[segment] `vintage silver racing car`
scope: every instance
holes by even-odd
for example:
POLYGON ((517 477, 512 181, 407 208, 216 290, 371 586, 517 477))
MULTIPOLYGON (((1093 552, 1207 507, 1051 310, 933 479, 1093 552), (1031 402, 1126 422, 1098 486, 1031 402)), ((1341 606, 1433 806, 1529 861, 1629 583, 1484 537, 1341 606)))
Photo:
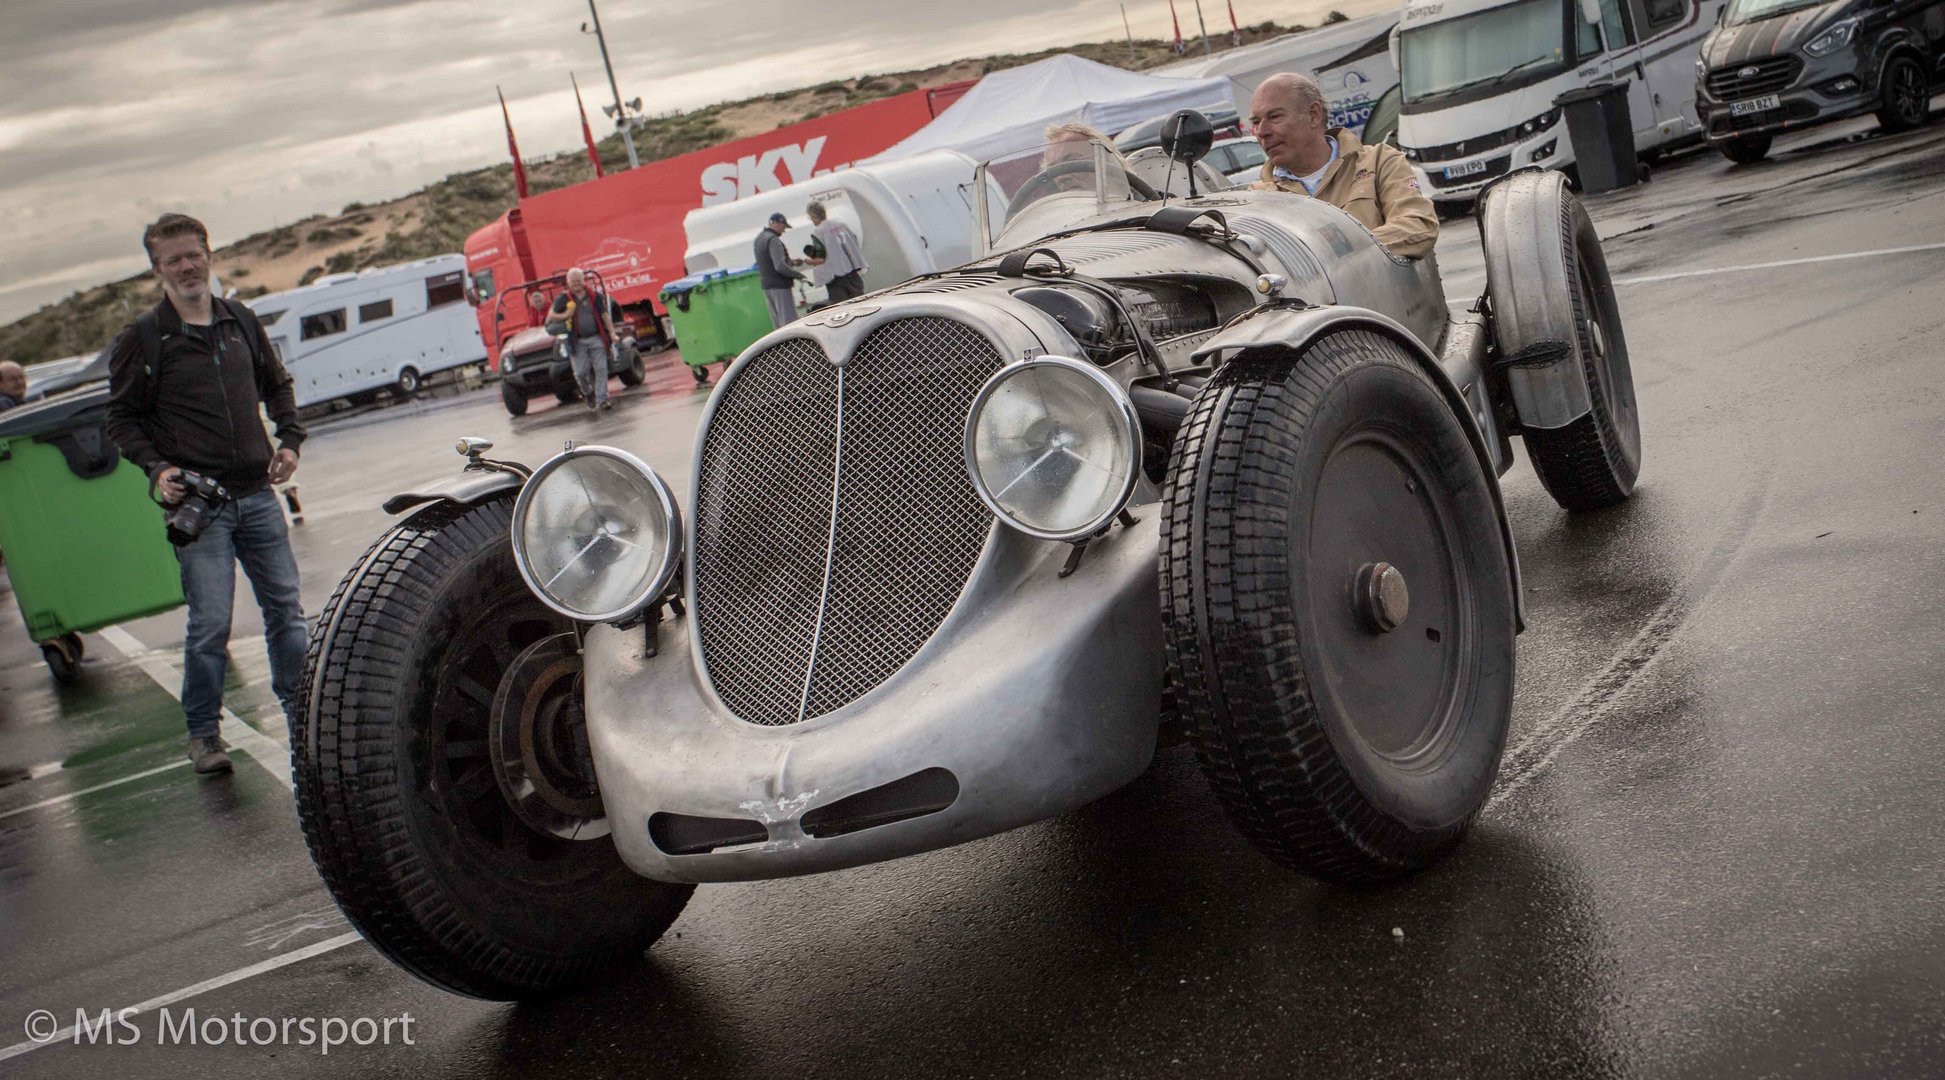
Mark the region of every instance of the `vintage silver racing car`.
POLYGON ((322 877, 354 925, 387 956, 436 986, 489 999, 543 997, 638 956, 675 920, 695 884, 816 873, 940 848, 1057 815, 1129 783, 1148 767, 1163 729, 1180 727, 1233 823, 1271 860, 1330 881, 1372 881, 1421 868, 1459 840, 1487 799, 1507 737, 1521 608, 1518 566, 1497 483, 1518 434, 1549 493, 1570 511, 1610 506, 1632 493, 1641 447, 1627 351, 1599 240, 1557 172, 1510 175, 1480 201, 1487 294, 1454 318, 1431 260, 1396 259, 1340 209, 1285 193, 1182 187, 1209 138, 1188 116, 1157 162, 1128 164, 1103 146, 1076 160, 992 162, 979 175, 982 258, 817 312, 751 345, 714 390, 696 436, 693 481, 680 493, 623 448, 576 446, 535 468, 490 459, 476 439, 458 476, 386 503, 405 517, 352 567, 320 616, 292 748, 301 821, 322 877))

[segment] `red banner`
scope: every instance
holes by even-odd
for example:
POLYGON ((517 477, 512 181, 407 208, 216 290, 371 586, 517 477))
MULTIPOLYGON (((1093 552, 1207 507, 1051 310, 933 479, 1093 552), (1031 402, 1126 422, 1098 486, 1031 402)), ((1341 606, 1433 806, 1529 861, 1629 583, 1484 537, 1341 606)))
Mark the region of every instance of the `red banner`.
POLYGON ((597 179, 603 177, 605 173, 598 152, 596 142, 592 134, 578 87, 578 80, 570 73, 571 82, 574 87, 583 135, 588 155, 597 179))
POLYGON ((522 198, 527 197, 528 185, 523 163, 520 156, 503 93, 496 86, 496 92, 499 96, 506 128, 510 154, 512 158, 513 172, 517 195, 522 198))

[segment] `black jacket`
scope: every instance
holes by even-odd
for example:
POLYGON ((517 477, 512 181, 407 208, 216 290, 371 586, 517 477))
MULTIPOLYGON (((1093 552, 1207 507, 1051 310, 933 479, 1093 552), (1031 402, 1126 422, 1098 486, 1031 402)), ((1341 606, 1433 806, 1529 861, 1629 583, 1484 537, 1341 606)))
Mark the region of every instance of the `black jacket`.
POLYGON ((133 324, 112 345, 107 433, 119 445, 125 457, 151 475, 163 465, 174 465, 217 478, 235 495, 247 494, 268 485, 267 469, 274 453, 259 416, 259 403, 265 405, 275 425, 279 447, 297 450, 307 433, 299 421, 290 377, 260 327, 256 328, 258 360, 253 362, 248 328, 225 300, 212 300, 214 323, 191 334, 166 298, 153 310, 162 339, 152 387, 145 386, 142 336, 133 324))

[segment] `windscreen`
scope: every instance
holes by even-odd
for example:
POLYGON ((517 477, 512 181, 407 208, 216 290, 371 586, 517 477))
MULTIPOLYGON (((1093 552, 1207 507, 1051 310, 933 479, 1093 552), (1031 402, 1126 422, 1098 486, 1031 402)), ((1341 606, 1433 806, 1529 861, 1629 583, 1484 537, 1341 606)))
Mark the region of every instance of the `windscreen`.
POLYGON ((1404 101, 1414 103, 1467 89, 1511 80, 1517 74, 1571 63, 1567 34, 1569 13, 1579 19, 1570 0, 1519 0, 1519 2, 1432 24, 1403 30, 1400 34, 1401 83, 1404 101))
POLYGON ((1123 158, 1109 146, 1095 140, 1080 138, 1045 143, 1021 153, 989 161, 981 165, 982 183, 995 182, 1007 207, 999 221, 988 223, 990 240, 996 242, 1000 236, 1024 241, 1068 228, 1117 205, 1150 198, 1145 184, 1132 180, 1123 158))

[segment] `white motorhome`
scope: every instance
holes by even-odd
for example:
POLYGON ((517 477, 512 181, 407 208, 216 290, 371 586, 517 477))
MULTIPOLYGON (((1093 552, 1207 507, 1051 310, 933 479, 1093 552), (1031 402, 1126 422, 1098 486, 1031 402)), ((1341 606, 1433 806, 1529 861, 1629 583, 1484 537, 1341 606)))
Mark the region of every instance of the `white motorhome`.
POLYGON ((1565 91, 1605 82, 1625 82, 1636 152, 1645 152, 1702 134, 1694 103, 1695 67, 1703 38, 1713 26, 1725 0, 1407 0, 1394 41, 1403 92, 1398 141, 1419 174, 1422 189, 1437 202, 1469 202, 1490 179, 1531 163, 1562 169, 1574 163, 1574 150, 1555 99, 1565 91))
POLYGON ((474 311, 465 301, 465 260, 462 254, 447 254, 399 265, 323 277, 309 285, 248 300, 293 379, 297 405, 303 407, 343 397, 367 396, 385 388, 403 396, 416 392, 426 376, 487 359, 474 311))
MULTIPOLYGON (((823 206, 828 216, 849 226, 860 237, 868 268, 864 276, 867 290, 885 287, 917 275, 963 264, 974 256, 974 186, 975 160, 955 150, 933 150, 902 159, 861 164, 732 202, 691 210, 684 219, 686 269, 691 275, 715 269, 748 267, 754 260, 754 240, 771 213, 782 212, 791 224, 783 239, 792 257, 800 257, 812 234, 806 208, 813 200, 823 206)), ((806 300, 814 306, 826 299, 822 287, 806 287, 806 300)), ((987 195, 1000 206, 996 188, 987 195)))

